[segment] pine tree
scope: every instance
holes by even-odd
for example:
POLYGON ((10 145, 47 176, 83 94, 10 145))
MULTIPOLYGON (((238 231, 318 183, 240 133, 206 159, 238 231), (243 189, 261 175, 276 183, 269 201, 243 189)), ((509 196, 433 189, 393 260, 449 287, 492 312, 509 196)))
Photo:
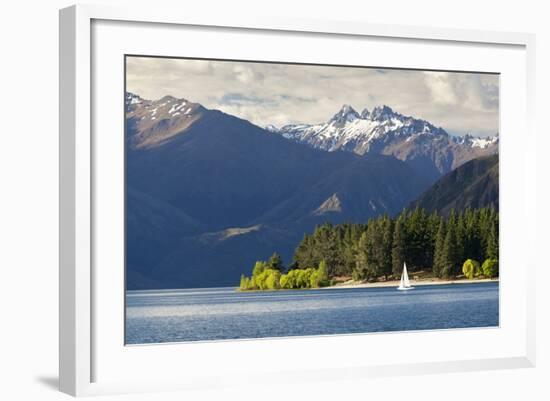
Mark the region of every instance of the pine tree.
POLYGON ((429 246, 426 245, 429 241, 428 218, 424 209, 417 207, 409 216, 407 224, 407 238, 406 245, 407 251, 406 255, 407 261, 407 265, 412 270, 416 270, 430 265, 432 259, 427 256, 431 253, 429 246))
POLYGON ((356 258, 357 252, 357 248, 360 238, 364 231, 364 224, 352 224, 349 231, 349 242, 346 242, 346 246, 345 250, 344 257, 346 261, 346 270, 347 274, 351 274, 351 273, 355 267, 356 258))
POLYGON ((488 235, 486 253, 486 259, 491 259, 498 260, 499 252, 499 240, 497 231, 498 221, 493 221, 488 235))
POLYGON ((474 231, 475 227, 474 213, 473 213, 472 209, 468 208, 463 212, 464 230, 464 255, 465 259, 470 258, 478 260, 474 258, 478 255, 475 250, 475 244, 476 236, 474 231))
POLYGON ((338 273, 337 267, 338 263, 338 248, 339 242, 337 239, 333 225, 329 223, 325 223, 316 229, 314 233, 314 237, 316 248, 314 264, 305 267, 317 266, 321 260, 325 260, 330 275, 333 276, 338 273))
POLYGON ((434 276, 438 277, 442 276, 444 262, 443 257, 443 252, 446 235, 446 229, 445 220, 441 218, 440 222, 439 227, 437 231, 435 242, 433 263, 432 267, 434 276))
POLYGON ((276 252, 274 252, 270 258, 267 263, 269 267, 269 268, 279 270, 277 271, 282 271, 284 268, 281 256, 276 252))
POLYGON ((368 269, 367 236, 366 232, 361 235, 357 247, 356 260, 356 264, 352 274, 353 279, 358 281, 367 279, 368 275, 368 269))
POLYGON ((294 257, 294 264, 299 268, 305 268, 309 266, 314 266, 316 263, 316 259, 315 255, 316 251, 316 245, 314 239, 312 235, 305 234, 302 240, 295 250, 294 257))
POLYGON ((446 278, 450 277, 455 275, 459 268, 459 262, 457 261, 456 242, 456 228, 454 216, 454 211, 453 211, 449 220, 447 224, 447 228, 442 254, 441 275, 446 278))
MULTIPOLYGON (((386 215, 372 219, 366 224, 353 224, 349 223, 334 225, 328 223, 316 227, 312 234, 306 234, 296 249, 290 270, 313 268, 325 260, 329 278, 338 275, 352 275, 361 279, 372 279, 383 275, 387 278, 392 275, 399 277, 405 260, 411 271, 431 265, 434 276, 449 277, 460 274, 465 260, 470 259, 479 260, 498 259, 498 212, 491 208, 467 209, 459 214, 452 210, 447 220, 435 212, 428 216, 424 210, 418 208, 412 211, 404 210, 400 215, 393 219, 386 215)), ((268 262, 263 262, 267 268, 274 269, 282 264, 279 256, 273 255, 268 262)), ((253 286, 254 276, 250 278, 253 286)))
POLYGON ((386 214, 382 220, 382 258, 380 262, 380 274, 383 274, 386 280, 392 273, 392 253, 393 231, 393 221, 386 214))
POLYGON ((405 237, 403 221, 403 214, 397 218, 395 225, 393 236, 392 255, 392 266, 393 274, 396 278, 400 275, 403 268, 403 264, 405 261, 405 237))
POLYGON ((438 231, 442 219, 435 211, 427 218, 427 229, 425 241, 425 250, 426 266, 432 266, 433 270, 433 264, 435 256, 435 249, 436 239, 438 231))
POLYGON ((371 220, 368 225, 366 236, 366 242, 368 277, 369 279, 376 278, 380 274, 382 261, 383 261, 383 249, 382 234, 379 220, 371 220))
POLYGON ((455 245, 456 259, 458 266, 462 266, 463 262, 469 257, 466 254, 466 230, 464 218, 462 214, 459 214, 457 219, 456 226, 456 240, 455 245))

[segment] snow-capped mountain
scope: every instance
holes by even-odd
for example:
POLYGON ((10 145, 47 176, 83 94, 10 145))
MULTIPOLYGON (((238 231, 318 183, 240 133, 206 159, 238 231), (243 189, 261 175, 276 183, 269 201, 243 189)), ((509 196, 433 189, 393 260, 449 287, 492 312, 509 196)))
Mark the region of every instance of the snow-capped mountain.
POLYGON ((404 116, 394 112, 389 106, 376 107, 370 112, 366 109, 360 114, 349 105, 344 105, 327 123, 312 125, 287 125, 276 131, 286 138, 307 143, 314 147, 329 151, 340 150, 346 150, 361 154, 367 153, 378 144, 391 142, 397 138, 406 139, 418 134, 441 135, 446 134, 441 128, 437 128, 425 121, 404 116))
POLYGON ((429 166, 429 159, 435 169, 428 173, 433 179, 474 158, 498 152, 498 135, 487 138, 480 138, 469 135, 462 137, 451 136, 443 129, 424 120, 399 114, 386 105, 375 108, 371 111, 364 109, 360 114, 349 105, 344 105, 330 120, 321 124, 298 124, 286 125, 278 129, 270 125, 269 131, 279 134, 288 139, 305 143, 315 148, 331 151, 342 150, 362 155, 368 153, 392 155, 425 171, 429 166))
MULTIPOLYGON (((435 126, 427 121, 398 113, 387 106, 376 107, 371 111, 366 109, 359 113, 349 105, 345 105, 324 124, 303 124, 285 125, 281 129, 269 124, 263 130, 293 141, 304 143, 316 149, 332 152, 338 150, 351 152, 359 155, 372 154, 391 155, 407 163, 423 176, 432 182, 453 169, 474 158, 498 153, 498 136, 483 138, 468 135, 461 137, 451 136, 444 129, 435 126)), ((165 96, 157 100, 146 100, 135 94, 128 92, 126 96, 126 111, 129 128, 134 134, 128 138, 130 145, 135 148, 148 148, 158 146, 187 130, 209 111, 201 105, 182 98, 178 99, 172 96, 165 96)))
POLYGON ((157 146, 191 126, 206 110, 204 107, 197 103, 191 102, 185 99, 179 99, 169 95, 153 101, 144 99, 133 93, 127 92, 125 101, 126 105, 126 112, 127 120, 133 124, 133 128, 137 133, 130 138, 132 146, 138 148, 157 146))
POLYGON ((459 137, 453 137, 454 141, 459 144, 463 145, 467 145, 473 148, 479 148, 483 149, 488 148, 494 145, 498 145, 499 138, 498 133, 494 136, 482 138, 473 136, 469 134, 459 137))

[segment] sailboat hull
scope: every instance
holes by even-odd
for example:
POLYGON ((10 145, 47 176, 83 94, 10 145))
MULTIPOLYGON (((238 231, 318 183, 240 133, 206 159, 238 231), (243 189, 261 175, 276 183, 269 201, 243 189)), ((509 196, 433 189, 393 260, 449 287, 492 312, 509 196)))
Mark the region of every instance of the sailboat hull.
POLYGON ((397 290, 404 291, 411 290, 415 288, 411 286, 412 287, 398 287, 397 290))

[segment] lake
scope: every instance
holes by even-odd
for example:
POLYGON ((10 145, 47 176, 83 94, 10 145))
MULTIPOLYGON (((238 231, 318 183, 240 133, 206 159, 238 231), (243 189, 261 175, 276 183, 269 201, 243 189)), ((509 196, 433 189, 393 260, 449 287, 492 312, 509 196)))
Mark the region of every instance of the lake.
POLYGON ((410 291, 397 291, 394 287, 376 288, 360 288, 248 292, 237 292, 234 288, 128 291, 126 295, 126 344, 135 344, 275 337, 360 333, 411 330, 440 329, 499 326, 499 286, 498 282, 419 286, 410 291))

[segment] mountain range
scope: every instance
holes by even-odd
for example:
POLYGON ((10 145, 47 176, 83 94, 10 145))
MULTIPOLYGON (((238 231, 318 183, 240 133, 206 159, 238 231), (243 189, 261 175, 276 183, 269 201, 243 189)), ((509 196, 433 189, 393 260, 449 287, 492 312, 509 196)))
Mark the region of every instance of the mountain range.
POLYGON ((470 137, 455 138, 427 122, 398 114, 386 106, 359 114, 346 105, 327 124, 262 128, 247 121, 184 99, 166 96, 158 100, 146 100, 135 94, 126 93, 126 237, 128 289, 234 286, 242 273, 248 273, 255 260, 268 258, 276 250, 288 264, 294 249, 305 233, 324 222, 366 222, 369 218, 385 213, 394 215, 413 202, 438 179, 466 161, 498 151, 498 138, 483 139, 470 137))
POLYGON ((344 105, 336 114, 325 123, 319 124, 299 124, 285 125, 279 129, 273 126, 267 127, 271 131, 294 141, 306 143, 313 147, 328 151, 344 150, 361 155, 374 153, 393 156, 404 161, 424 176, 434 180, 471 159, 496 153, 498 149, 498 134, 492 137, 481 138, 468 135, 460 137, 450 135, 443 129, 424 120, 402 115, 385 105, 376 107, 371 111, 364 109, 360 114, 349 105, 344 105))

